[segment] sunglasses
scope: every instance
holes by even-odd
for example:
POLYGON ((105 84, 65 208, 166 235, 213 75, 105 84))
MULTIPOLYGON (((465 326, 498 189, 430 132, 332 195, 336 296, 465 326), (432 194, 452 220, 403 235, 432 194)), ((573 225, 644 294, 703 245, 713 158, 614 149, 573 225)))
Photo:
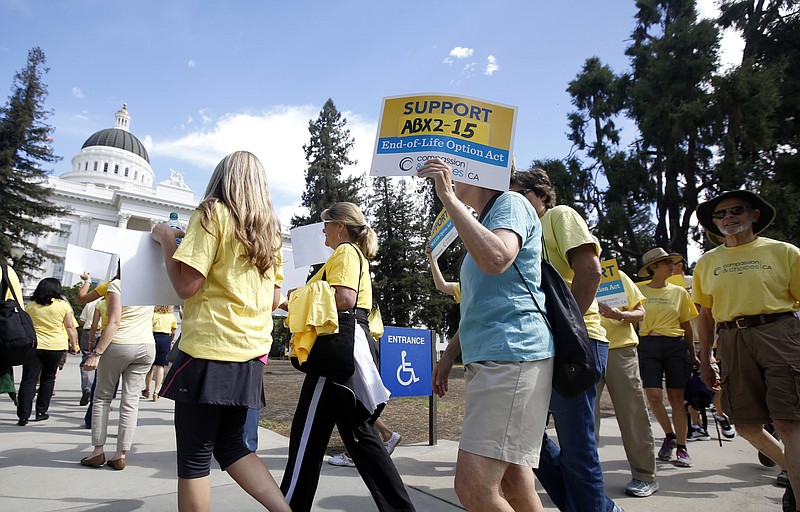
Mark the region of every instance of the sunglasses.
POLYGON ((741 215, 747 210, 751 209, 749 206, 739 205, 734 207, 717 210, 712 213, 712 218, 720 220, 725 218, 729 212, 730 213, 735 216, 741 215))
POLYGON ((335 223, 339 221, 331 220, 323 220, 324 226, 326 226, 331 223, 335 223))

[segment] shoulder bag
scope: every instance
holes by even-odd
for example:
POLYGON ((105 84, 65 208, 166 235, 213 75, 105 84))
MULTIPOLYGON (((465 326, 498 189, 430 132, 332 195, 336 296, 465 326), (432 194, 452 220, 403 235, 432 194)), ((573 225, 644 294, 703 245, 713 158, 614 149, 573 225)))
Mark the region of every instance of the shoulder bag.
POLYGON ((13 298, 0 302, 0 365, 7 366, 21 365, 33 359, 37 345, 36 335, 31 317, 22 308, 10 282, 6 265, 2 265, 2 283, 0 299, 5 297, 7 290, 10 290, 13 298))
POLYGON ((514 266, 531 296, 538 311, 544 319, 553 337, 555 350, 553 381, 553 386, 558 393, 567 398, 574 397, 584 392, 591 386, 596 384, 598 377, 595 367, 593 344, 589 338, 583 317, 575 299, 563 278, 547 259, 541 259, 541 288, 545 296, 546 313, 542 311, 526 280, 514 262, 514 266))
MULTIPOLYGON (((347 381, 353 374, 355 370, 354 347, 355 330, 358 329, 355 312, 358 302, 359 289, 355 289, 357 293, 355 304, 351 310, 340 311, 338 315, 339 331, 335 333, 317 336, 305 362, 300 364, 296 357, 291 358, 292 365, 301 371, 325 377, 339 383, 347 381)), ((362 256, 360 251, 354 244, 347 242, 357 251, 359 259, 359 269, 358 288, 360 288, 362 269, 362 256)), ((327 281, 325 271, 322 278, 327 281)))

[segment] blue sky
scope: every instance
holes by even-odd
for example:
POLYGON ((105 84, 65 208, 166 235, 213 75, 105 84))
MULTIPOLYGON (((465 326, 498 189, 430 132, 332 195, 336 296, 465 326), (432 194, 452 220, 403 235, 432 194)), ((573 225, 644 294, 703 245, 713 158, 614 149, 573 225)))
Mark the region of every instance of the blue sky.
MULTIPOLYGON (((525 165, 535 158, 563 158, 570 152, 565 116, 573 109, 565 89, 588 57, 597 55, 619 73, 628 67, 624 51, 634 24, 634 0, 547 2, 535 1, 346 1, 334 2, 214 1, 0 0, 0 98, 5 104, 14 74, 25 65, 28 49, 39 45, 45 52, 49 65, 47 107, 53 110, 54 150, 65 159, 52 167, 55 175, 69 171, 71 159, 91 133, 114 124, 114 114, 126 101, 132 118, 131 131, 146 144, 157 181, 169 178, 170 168, 183 173, 187 184, 200 196, 215 165, 225 154, 241 148, 255 152, 266 166, 275 206, 285 223, 301 200, 306 164, 301 146, 309 141, 308 125, 330 96, 346 118, 356 143, 352 156, 359 161, 348 173, 368 172, 382 97, 423 92, 459 94, 519 106, 515 145, 516 161, 525 165)), ((701 11, 710 12, 712 0, 703 0, 701 11)))

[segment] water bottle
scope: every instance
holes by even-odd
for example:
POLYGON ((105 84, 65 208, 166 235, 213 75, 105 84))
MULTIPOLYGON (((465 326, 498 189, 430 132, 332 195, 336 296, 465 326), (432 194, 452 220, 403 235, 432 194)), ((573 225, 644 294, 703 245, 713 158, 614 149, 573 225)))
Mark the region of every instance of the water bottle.
MULTIPOLYGON (((168 225, 173 228, 181 230, 183 229, 176 212, 170 212, 169 218, 168 225)), ((176 237, 176 244, 180 244, 183 238, 180 237, 176 237)))

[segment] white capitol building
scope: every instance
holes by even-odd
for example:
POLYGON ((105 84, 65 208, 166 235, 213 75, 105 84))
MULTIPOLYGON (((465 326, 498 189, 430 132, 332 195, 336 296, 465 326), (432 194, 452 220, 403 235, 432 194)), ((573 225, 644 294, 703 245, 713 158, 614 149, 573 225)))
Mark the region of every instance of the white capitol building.
MULTIPOLYGON (((25 280, 23 294, 29 297, 42 277, 57 277, 67 287, 79 282, 79 275, 64 271, 64 259, 68 243, 90 249, 99 225, 104 225, 149 232, 155 224, 169 219, 170 212, 175 212, 184 226, 200 200, 184 182, 183 175, 172 170, 169 179, 155 183, 155 174, 143 143, 130 132, 130 115, 125 105, 116 113, 114 126, 97 132, 89 137, 71 161, 71 170, 58 177, 49 177, 48 184, 52 189, 51 201, 59 206, 66 207, 72 212, 64 217, 49 219, 49 223, 61 231, 39 238, 38 245, 57 257, 43 264, 40 275, 25 280)), ((285 248, 291 246, 288 231, 282 227, 285 248)))

